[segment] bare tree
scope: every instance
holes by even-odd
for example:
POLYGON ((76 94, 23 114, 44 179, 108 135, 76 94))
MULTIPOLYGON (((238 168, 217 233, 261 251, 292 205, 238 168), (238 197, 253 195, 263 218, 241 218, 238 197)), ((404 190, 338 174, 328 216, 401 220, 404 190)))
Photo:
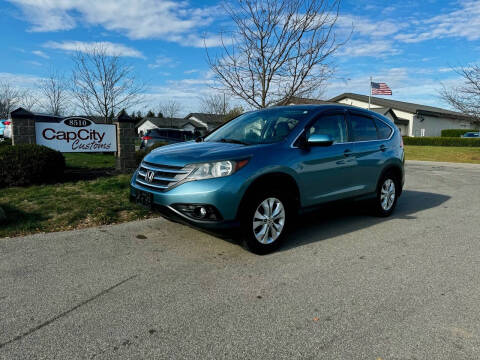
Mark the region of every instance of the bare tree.
POLYGON ((33 89, 26 89, 22 91, 21 92, 21 98, 18 105, 29 111, 35 111, 38 106, 39 102, 39 94, 33 89))
POLYGON ((336 40, 335 27, 338 16, 340 0, 237 0, 235 4, 225 2, 223 5, 235 24, 231 45, 222 38, 222 55, 212 56, 207 52, 207 58, 211 69, 224 89, 233 95, 239 97, 255 108, 264 108, 274 104, 285 103, 294 96, 313 96, 322 89, 333 71, 329 59, 343 43, 336 40))
POLYGON ((159 105, 159 111, 164 117, 169 118, 174 118, 178 116, 181 108, 179 104, 174 100, 169 100, 159 105))
POLYGON ((18 107, 20 106, 22 99, 23 95, 22 91, 14 86, 8 82, 4 81, 0 81, 0 119, 4 119, 8 118, 9 114, 18 107))
POLYGON ((226 93, 222 94, 213 94, 205 96, 201 99, 201 106, 202 112, 214 114, 225 115, 229 112, 231 107, 230 104, 230 99, 226 97, 226 93))
POLYGON ((57 71, 52 70, 49 76, 40 82, 39 89, 44 99, 41 104, 41 106, 45 112, 55 115, 63 115, 67 109, 69 103, 69 99, 68 86, 65 76, 57 71))
POLYGON ((441 98, 457 110, 471 117, 473 122, 480 126, 480 66, 476 65, 469 67, 461 67, 458 69, 454 69, 462 78, 462 83, 461 85, 449 88, 444 85, 440 92, 441 98))
POLYGON ((73 57, 74 66, 72 80, 73 89, 73 94, 79 105, 88 116, 101 116, 107 123, 111 122, 114 115, 123 108, 127 109, 138 104, 142 101, 142 93, 144 89, 144 85, 139 83, 136 79, 133 73, 133 68, 122 62, 122 60, 119 56, 110 54, 103 45, 99 44, 87 49, 81 49, 77 51, 73 57))

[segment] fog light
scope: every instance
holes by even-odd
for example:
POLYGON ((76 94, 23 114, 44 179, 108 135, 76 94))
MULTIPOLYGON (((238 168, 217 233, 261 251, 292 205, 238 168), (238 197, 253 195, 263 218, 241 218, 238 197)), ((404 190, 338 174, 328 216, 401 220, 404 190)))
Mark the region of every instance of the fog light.
POLYGON ((207 209, 206 211, 205 207, 199 207, 196 209, 199 215, 199 217, 204 218, 207 214, 207 209))
POLYGON ((218 211, 215 207, 211 205, 201 204, 173 204, 172 207, 179 211, 183 214, 191 218, 200 220, 213 221, 220 221, 222 218, 218 211))

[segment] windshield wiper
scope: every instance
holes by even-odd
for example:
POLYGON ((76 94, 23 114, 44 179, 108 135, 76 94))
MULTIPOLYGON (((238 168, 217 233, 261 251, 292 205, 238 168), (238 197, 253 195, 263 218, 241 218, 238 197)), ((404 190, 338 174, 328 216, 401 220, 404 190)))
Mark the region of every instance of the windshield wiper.
POLYGON ((240 144, 245 145, 250 145, 247 143, 239 140, 226 138, 223 138, 218 141, 226 143, 240 144))

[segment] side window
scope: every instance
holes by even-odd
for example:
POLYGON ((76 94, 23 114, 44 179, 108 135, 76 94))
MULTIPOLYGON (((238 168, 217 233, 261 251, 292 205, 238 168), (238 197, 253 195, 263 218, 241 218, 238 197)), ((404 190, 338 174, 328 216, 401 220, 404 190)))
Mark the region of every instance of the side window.
POLYGON ((350 118, 353 135, 353 141, 366 141, 377 140, 377 130, 373 120, 369 117, 355 114, 350 114, 350 118))
POLYGON ((163 129, 161 130, 157 130, 158 136, 161 137, 167 137, 168 135, 168 134, 167 130, 163 130, 163 129))
POLYGON ((169 130, 168 133, 168 137, 174 139, 181 139, 181 135, 179 131, 171 130, 169 130))
POLYGON ((342 143, 347 141, 347 136, 345 120, 343 114, 332 114, 323 116, 316 120, 309 130, 309 136, 313 134, 324 135, 330 135, 334 141, 334 143, 342 143))
POLYGON ((375 124, 377 128, 378 134, 378 139, 382 140, 384 139, 388 139, 390 136, 392 132, 392 129, 386 124, 382 121, 377 119, 375 119, 375 124))

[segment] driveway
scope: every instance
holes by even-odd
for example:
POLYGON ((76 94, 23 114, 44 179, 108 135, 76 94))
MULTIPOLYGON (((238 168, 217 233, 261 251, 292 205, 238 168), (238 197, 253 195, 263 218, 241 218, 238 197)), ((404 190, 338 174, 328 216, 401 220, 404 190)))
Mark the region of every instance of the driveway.
POLYGON ((218 359, 222 358, 265 359, 319 358, 332 359, 470 359, 480 357, 480 166, 415 162, 408 164, 406 188, 393 217, 386 219, 371 218, 360 206, 350 206, 347 212, 332 207, 305 217, 298 229, 291 234, 289 243, 276 253, 265 256, 252 255, 234 242, 160 219, 76 231, 0 240, 0 359, 218 359))

